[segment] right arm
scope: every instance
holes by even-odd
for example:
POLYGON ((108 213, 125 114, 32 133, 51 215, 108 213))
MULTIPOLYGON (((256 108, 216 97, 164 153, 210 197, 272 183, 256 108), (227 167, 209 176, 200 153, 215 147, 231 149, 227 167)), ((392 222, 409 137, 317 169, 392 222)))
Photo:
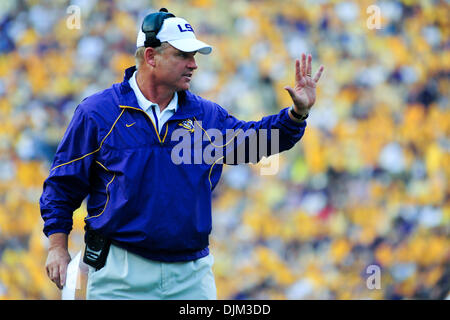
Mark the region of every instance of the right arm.
POLYGON ((49 176, 45 181, 40 201, 41 216, 44 221, 44 234, 50 239, 46 269, 49 278, 61 289, 65 281, 67 266, 70 261, 70 256, 68 250, 68 236, 72 228, 73 220, 72 221, 73 212, 79 207, 89 191, 89 175, 95 152, 99 148, 97 130, 94 123, 82 109, 78 107, 57 149, 49 176))

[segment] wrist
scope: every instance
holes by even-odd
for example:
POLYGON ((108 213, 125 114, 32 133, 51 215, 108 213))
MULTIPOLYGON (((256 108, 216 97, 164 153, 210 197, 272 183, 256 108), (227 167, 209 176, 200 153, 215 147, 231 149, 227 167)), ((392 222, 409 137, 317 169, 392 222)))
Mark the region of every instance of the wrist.
POLYGON ((305 111, 297 112, 295 109, 293 104, 289 109, 289 112, 291 116, 291 118, 293 118, 297 121, 303 121, 307 119, 309 115, 309 110, 307 109, 303 110, 305 111))
POLYGON ((64 233, 54 233, 49 236, 49 246, 48 250, 60 249, 67 250, 68 248, 68 235, 64 233))

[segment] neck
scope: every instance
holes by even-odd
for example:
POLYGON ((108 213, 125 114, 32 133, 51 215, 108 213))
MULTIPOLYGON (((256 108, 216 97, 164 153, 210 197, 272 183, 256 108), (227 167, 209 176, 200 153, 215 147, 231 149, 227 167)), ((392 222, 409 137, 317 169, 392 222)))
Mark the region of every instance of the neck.
POLYGON ((144 97, 154 103, 158 104, 161 112, 166 108, 172 99, 174 94, 174 91, 162 85, 156 85, 154 81, 151 81, 150 77, 140 70, 138 69, 136 76, 136 81, 138 86, 144 97))

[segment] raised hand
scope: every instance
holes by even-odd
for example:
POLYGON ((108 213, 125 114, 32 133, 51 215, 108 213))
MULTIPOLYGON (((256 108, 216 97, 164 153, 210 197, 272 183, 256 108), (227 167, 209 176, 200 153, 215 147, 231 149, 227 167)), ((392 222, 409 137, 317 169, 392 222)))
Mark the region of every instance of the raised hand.
POLYGON ((316 98, 316 85, 321 76, 324 69, 323 65, 320 66, 318 71, 315 73, 314 78, 311 78, 311 68, 312 57, 309 53, 306 62, 306 56, 303 52, 301 58, 301 64, 299 60, 300 59, 296 59, 295 68, 295 85, 294 89, 289 86, 284 87, 285 90, 287 90, 293 101, 294 105, 294 112, 301 114, 306 114, 315 102, 316 98))

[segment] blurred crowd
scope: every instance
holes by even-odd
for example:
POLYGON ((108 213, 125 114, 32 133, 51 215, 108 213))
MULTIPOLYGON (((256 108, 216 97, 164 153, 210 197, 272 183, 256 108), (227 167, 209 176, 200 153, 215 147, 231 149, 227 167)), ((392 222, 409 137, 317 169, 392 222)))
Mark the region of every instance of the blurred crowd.
MULTIPOLYGON (((187 1, 109 0, 2 0, 0 4, 0 299, 58 299, 61 293, 45 274, 48 241, 43 233, 38 201, 57 146, 78 104, 83 98, 122 80, 124 69, 133 65, 137 29, 144 16, 163 7, 192 23, 198 37, 214 47, 212 56, 196 56, 199 67, 194 76, 191 91, 217 102, 239 119, 256 120, 290 105, 290 99, 283 87, 294 83, 294 61, 304 52, 313 54, 313 74, 321 63, 326 67, 319 84, 317 101, 310 115, 305 135, 293 149, 280 155, 276 175, 260 175, 261 164, 224 167, 223 178, 214 192, 213 229, 210 239, 219 299, 450 299, 450 117, 449 98, 450 48, 449 1, 440 0, 353 1, 247 0, 191 0, 187 1), (379 28, 372 26, 377 10, 367 10, 372 5, 380 12, 379 28)), ((84 204, 74 215, 74 226, 68 245, 72 256, 83 248, 84 204)))

